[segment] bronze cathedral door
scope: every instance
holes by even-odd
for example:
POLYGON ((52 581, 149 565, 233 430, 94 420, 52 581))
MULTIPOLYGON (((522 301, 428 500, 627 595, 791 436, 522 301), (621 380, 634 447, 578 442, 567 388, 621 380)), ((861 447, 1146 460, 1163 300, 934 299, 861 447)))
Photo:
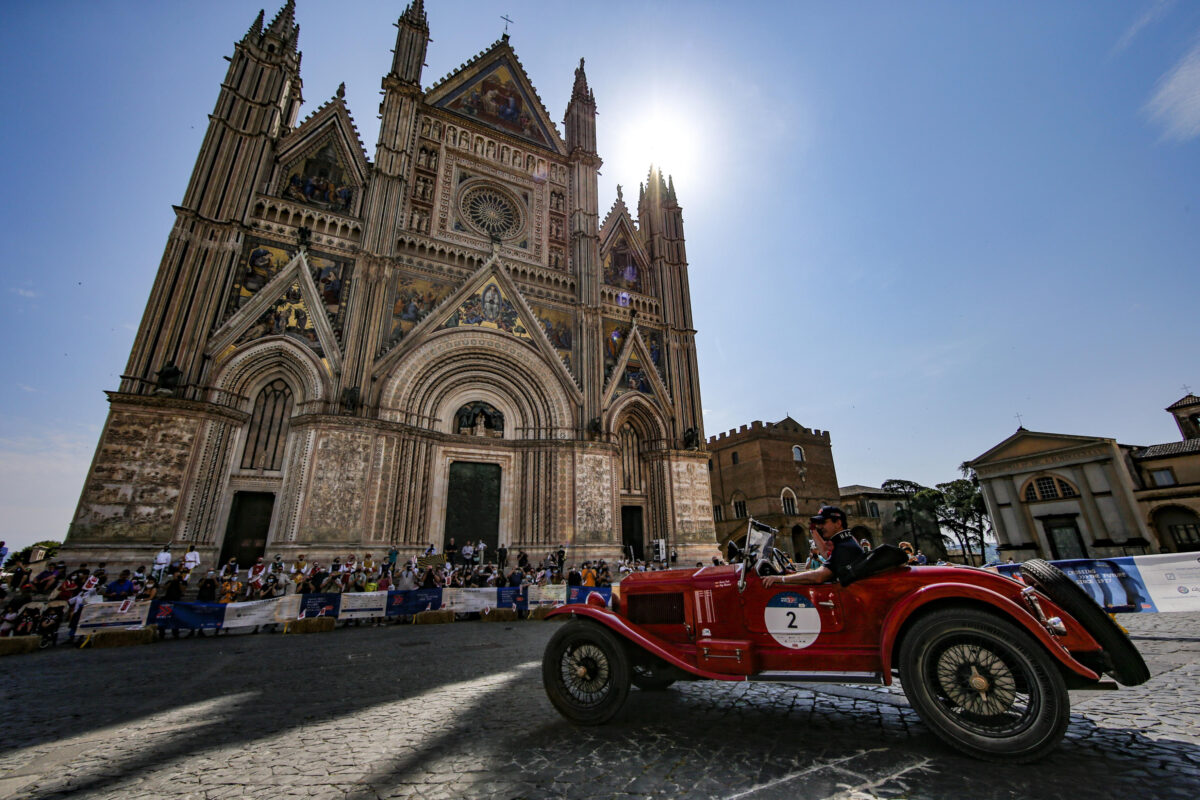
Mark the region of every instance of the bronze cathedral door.
POLYGON ((274 503, 275 495, 269 492, 247 492, 239 491, 234 494, 230 515, 220 557, 220 565, 224 565, 232 556, 237 558, 239 567, 244 570, 258 558, 264 554, 274 503))
MULTIPOLYGON (((450 464, 444 539, 447 543, 452 536, 459 547, 468 540, 476 544, 481 538, 487 545, 487 559, 494 559, 499 541, 498 535, 500 510, 501 466, 495 464, 457 461, 450 464)), ((519 538, 518 534, 509 538, 519 538)))

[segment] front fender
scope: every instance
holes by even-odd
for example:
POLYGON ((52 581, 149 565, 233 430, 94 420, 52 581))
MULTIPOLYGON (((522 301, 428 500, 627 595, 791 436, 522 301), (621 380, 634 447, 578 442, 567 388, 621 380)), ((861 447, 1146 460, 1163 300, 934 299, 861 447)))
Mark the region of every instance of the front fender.
POLYGON ((669 664, 698 677, 706 679, 728 681, 746 681, 748 676, 712 672, 697 668, 695 664, 683 659, 674 648, 669 647, 658 639, 638 629, 610 610, 584 604, 574 604, 557 607, 547 615, 547 619, 558 616, 582 617, 603 625, 618 635, 669 664))
POLYGON ((1070 671, 1091 681, 1099 681, 1100 675, 1073 658, 1060 642, 1055 639, 1032 615, 1027 609, 1011 599, 989 589, 968 584, 952 583, 942 583, 923 587, 903 597, 889 612, 884 621, 880 636, 880 654, 884 678, 887 683, 891 683, 892 655, 896 639, 906 621, 921 608, 932 602, 944 599, 958 600, 967 599, 984 603, 1023 627, 1041 643, 1051 655, 1070 671))

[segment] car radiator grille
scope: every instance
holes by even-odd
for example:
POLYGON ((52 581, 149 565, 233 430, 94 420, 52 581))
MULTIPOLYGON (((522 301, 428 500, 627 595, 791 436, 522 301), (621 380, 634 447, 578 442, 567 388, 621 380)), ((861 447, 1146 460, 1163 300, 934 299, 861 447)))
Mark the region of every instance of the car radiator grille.
POLYGON ((623 598, 627 609, 627 616, 630 621, 637 624, 681 624, 685 623, 683 594, 679 593, 670 594, 651 594, 633 595, 623 598))

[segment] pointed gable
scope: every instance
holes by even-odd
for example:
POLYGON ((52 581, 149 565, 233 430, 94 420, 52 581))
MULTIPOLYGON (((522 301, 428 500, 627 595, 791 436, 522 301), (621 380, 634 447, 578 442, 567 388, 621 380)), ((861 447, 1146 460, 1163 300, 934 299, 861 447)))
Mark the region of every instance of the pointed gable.
POLYGON ((666 387, 654 365, 654 359, 639 328, 635 323, 623 338, 624 346, 610 369, 603 397, 606 404, 630 392, 636 392, 656 399, 669 405, 670 401, 666 387))
MULTIPOLYGON (((319 266, 320 258, 311 258, 302 250, 284 265, 252 295, 244 297, 236 310, 211 336, 207 349, 209 357, 222 357, 237 348, 267 337, 280 336, 292 339, 310 349, 333 371, 340 369, 341 359, 339 336, 332 325, 341 317, 330 312, 330 299, 325 290, 332 281, 335 272, 339 283, 335 293, 340 296, 343 291, 346 265, 338 265, 332 273, 329 267, 319 266)), ((268 252, 266 247, 253 248, 252 255, 268 252)))
POLYGON ((369 163, 356 127, 343 98, 344 88, 339 86, 338 94, 308 117, 284 139, 277 156, 277 166, 272 186, 276 196, 322 209, 355 216, 359 213, 369 170, 369 163))
POLYGON ((429 105, 478 122, 495 130, 561 153, 565 152, 565 145, 505 36, 489 49, 477 56, 443 81, 431 88, 427 98, 429 105))
POLYGON ((1099 444, 1112 443, 1111 439, 1029 431, 1021 427, 1017 432, 991 449, 968 463, 971 467, 1012 459, 1024 458, 1035 455, 1072 450, 1099 444))
POLYGON ((603 223, 600 233, 600 253, 603 283, 625 291, 652 295, 649 267, 649 259, 641 244, 637 229, 624 203, 618 186, 618 198, 603 223))
MULTIPOLYGON (((579 382, 572 372, 571 351, 573 319, 569 313, 556 309, 531 306, 503 267, 498 256, 494 255, 469 278, 446 296, 431 295, 420 312, 422 319, 409 327, 398 346, 392 348, 376 362, 374 370, 377 375, 385 373, 428 337, 457 329, 477 327, 508 334, 527 343, 551 364, 565 387, 576 397, 579 392, 579 382)), ((420 292, 425 284, 415 284, 413 290, 420 292)))

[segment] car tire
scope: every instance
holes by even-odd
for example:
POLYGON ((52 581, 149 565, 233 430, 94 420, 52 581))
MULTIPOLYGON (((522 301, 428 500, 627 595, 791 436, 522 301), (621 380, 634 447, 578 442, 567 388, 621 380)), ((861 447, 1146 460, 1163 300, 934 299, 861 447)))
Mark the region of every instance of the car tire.
POLYGON ((631 680, 629 659, 623 642, 601 624, 582 620, 573 620, 564 625, 551 639, 546 648, 543 659, 543 684, 549 700, 565 718, 578 725, 597 725, 605 723, 618 713, 628 696, 631 680))
POLYGON ((1137 648, 1113 618, 1082 588, 1056 567, 1043 559, 1032 559, 1021 564, 1021 574, 1024 581, 1043 593, 1079 622, 1101 646, 1112 669, 1105 670, 1124 686, 1135 686, 1144 683, 1151 677, 1149 669, 1137 648))
POLYGON ((972 608, 950 608, 931 612, 917 620, 904 636, 899 655, 900 676, 906 696, 923 721, 947 744, 972 756, 991 761, 1019 762, 1037 759, 1055 747, 1064 734, 1069 721, 1069 694, 1056 662, 1036 640, 1018 626, 990 611, 972 608))
POLYGON ((661 691, 665 690, 675 683, 674 679, 661 677, 655 667, 636 664, 631 667, 631 682, 634 686, 643 691, 661 691))

